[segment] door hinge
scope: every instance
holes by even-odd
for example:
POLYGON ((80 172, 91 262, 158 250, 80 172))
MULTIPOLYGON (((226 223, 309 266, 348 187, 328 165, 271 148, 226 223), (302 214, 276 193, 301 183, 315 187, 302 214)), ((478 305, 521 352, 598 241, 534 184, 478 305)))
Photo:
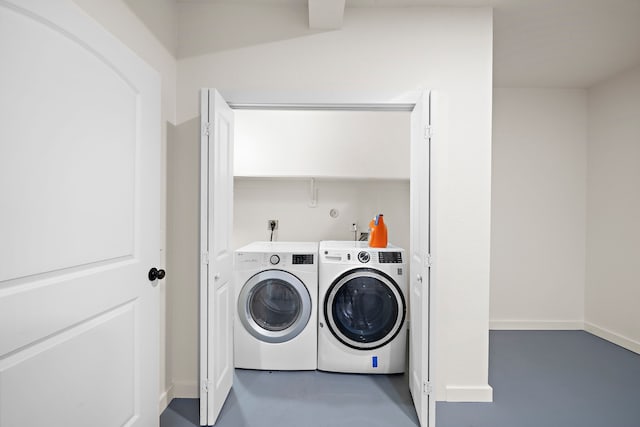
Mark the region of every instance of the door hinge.
POLYGON ((206 136, 209 136, 211 133, 211 123, 209 122, 207 122, 203 124, 202 130, 202 134, 206 136))
POLYGON ((212 387, 213 384, 207 379, 203 379, 205 380, 202 380, 202 388, 201 386, 202 391, 208 393, 212 387))
POLYGON ((425 128, 424 138, 427 139, 428 139, 432 138, 433 134, 433 126, 429 125, 428 124, 425 128))
POLYGON ((432 385, 430 381, 423 381, 423 394, 427 395, 431 395, 433 393, 433 389, 432 385))
POLYGON ((205 251, 206 252, 202 252, 201 256, 201 260, 202 264, 208 265, 209 263, 209 253, 205 251))
POLYGON ((425 258, 425 266, 429 268, 433 267, 432 266, 432 256, 431 254, 427 254, 425 258))

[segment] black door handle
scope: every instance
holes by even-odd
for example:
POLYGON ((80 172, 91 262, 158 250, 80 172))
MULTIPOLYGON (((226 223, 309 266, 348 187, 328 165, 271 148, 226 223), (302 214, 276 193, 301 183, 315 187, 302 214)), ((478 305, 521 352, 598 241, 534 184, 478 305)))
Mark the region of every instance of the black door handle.
POLYGON ((164 269, 158 269, 154 267, 149 270, 148 277, 150 281, 153 281, 157 279, 161 280, 165 277, 166 273, 164 269))

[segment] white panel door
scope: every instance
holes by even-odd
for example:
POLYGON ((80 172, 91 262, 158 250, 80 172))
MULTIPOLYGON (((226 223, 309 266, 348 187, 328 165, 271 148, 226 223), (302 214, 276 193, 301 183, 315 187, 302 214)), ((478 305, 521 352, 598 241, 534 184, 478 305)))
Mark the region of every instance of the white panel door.
POLYGON ((429 93, 424 92, 417 102, 411 116, 411 139, 410 156, 411 160, 410 183, 410 316, 409 368, 410 372, 410 389, 421 426, 425 427, 435 420, 435 401, 432 391, 432 382, 430 364, 430 303, 431 299, 430 274, 431 255, 430 240, 431 215, 430 190, 431 176, 430 172, 431 138, 429 93))
POLYGON ((158 288, 147 278, 149 269, 157 265, 159 254, 160 79, 156 73, 69 0, 10 0, 0 2, 0 115, 2 122, 0 129, 0 427, 49 426, 53 427, 116 426, 150 427, 158 424, 158 288))
POLYGON ((200 421, 201 425, 214 425, 232 386, 233 378, 233 331, 234 295, 232 280, 233 251, 231 242, 233 213, 233 112, 217 91, 212 89, 201 92, 201 245, 202 259, 200 281, 200 421))

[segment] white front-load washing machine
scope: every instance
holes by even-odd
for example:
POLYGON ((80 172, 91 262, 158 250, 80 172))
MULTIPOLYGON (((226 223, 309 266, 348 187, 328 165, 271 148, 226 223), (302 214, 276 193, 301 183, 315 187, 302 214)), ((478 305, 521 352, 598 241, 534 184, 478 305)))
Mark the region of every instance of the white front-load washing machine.
POLYGON ((408 286, 404 250, 390 245, 386 248, 370 248, 367 242, 339 241, 321 241, 319 248, 318 370, 351 373, 404 373, 407 347, 407 330, 406 321, 408 286))
POLYGON ((317 324, 318 242, 255 242, 235 251, 234 271, 237 308, 234 324, 234 365, 238 368, 266 370, 315 370, 317 366, 317 324))

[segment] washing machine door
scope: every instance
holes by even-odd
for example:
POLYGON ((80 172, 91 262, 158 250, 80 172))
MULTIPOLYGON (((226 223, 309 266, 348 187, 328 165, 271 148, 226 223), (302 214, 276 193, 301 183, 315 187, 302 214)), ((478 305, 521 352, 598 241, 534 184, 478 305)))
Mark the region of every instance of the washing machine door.
POLYGON ((383 346, 395 338, 399 332, 405 319, 406 313, 406 306, 404 296, 395 281, 382 271, 366 268, 361 268, 348 271, 340 276, 333 282, 326 295, 324 305, 324 312, 328 327, 334 336, 344 344, 354 349, 369 350, 383 346))
POLYGON ((294 338, 304 330, 310 318, 311 312, 311 298, 306 286, 293 274, 280 270, 265 270, 251 277, 244 285, 239 295, 238 302, 238 314, 242 324, 251 335, 262 341, 272 343, 280 343, 288 341, 294 338))

